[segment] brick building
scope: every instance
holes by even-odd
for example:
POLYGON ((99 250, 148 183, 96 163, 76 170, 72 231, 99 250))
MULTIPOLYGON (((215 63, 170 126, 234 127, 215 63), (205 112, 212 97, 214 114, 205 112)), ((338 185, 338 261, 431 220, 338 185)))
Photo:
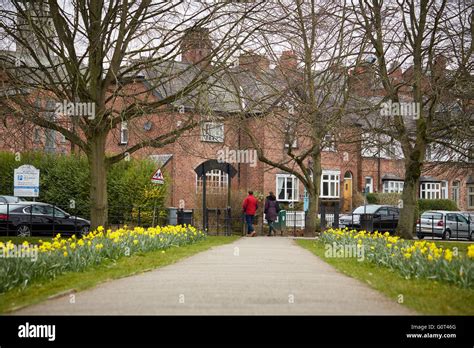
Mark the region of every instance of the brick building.
MULTIPOLYGON (((246 107, 234 94, 243 91, 252 96, 265 92, 265 88, 257 88, 261 80, 276 74, 282 69, 295 68, 298 63, 292 51, 284 51, 278 62, 272 65, 267 58, 251 53, 241 54, 238 66, 233 68, 231 74, 224 74, 214 78, 208 85, 210 90, 197 92, 200 98, 205 95, 206 112, 195 107, 196 94, 185 100, 178 101, 156 113, 132 122, 119 124, 110 135, 107 144, 108 153, 113 154, 122 152, 143 138, 159 135, 165 129, 170 129, 190 114, 203 121, 202 125, 188 132, 175 142, 158 149, 144 148, 133 154, 139 157, 150 157, 163 167, 166 177, 170 181, 169 206, 178 206, 184 202, 186 208, 199 208, 199 193, 202 182, 194 170, 202 163, 212 159, 217 159, 222 150, 252 157, 252 143, 236 124, 235 117, 246 107)), ((341 130, 357 141, 331 143, 322 153, 321 197, 323 201, 340 201, 344 211, 351 210, 356 203, 355 196, 367 187, 370 192, 401 192, 403 188, 404 167, 402 158, 395 144, 393 148, 374 149, 364 145, 363 130, 354 124, 352 128, 341 130)), ((273 191, 281 202, 303 205, 305 188, 294 176, 247 157, 245 163, 231 163, 238 174, 232 179, 231 190, 250 190, 266 193, 273 191)), ((450 165, 448 169, 441 162, 434 165, 427 165, 420 184, 419 197, 427 199, 443 198, 454 199, 461 210, 474 210, 474 171, 472 166, 458 169, 450 165)), ((76 150, 60 133, 17 120, 11 117, 6 117, 0 125, 0 150, 19 152, 33 150, 66 154, 76 150)), ((212 43, 205 30, 185 36, 182 45, 182 61, 173 63, 173 69, 179 70, 204 68, 208 63, 204 60, 212 48, 212 43)), ((271 129, 260 118, 248 117, 243 121, 256 134, 266 153, 274 160, 284 160, 289 143, 271 129)), ((226 194, 229 179, 226 174, 218 170, 207 173, 208 194, 226 194)), ((194 75, 184 75, 179 80, 174 80, 148 94, 148 98, 162 98, 175 92, 194 75)), ((369 97, 380 95, 382 91, 366 87, 373 82, 368 73, 363 69, 355 71, 357 79, 357 90, 369 97)), ((146 90, 148 80, 157 77, 156 70, 148 70, 126 82, 129 90, 146 90)), ((51 101, 39 92, 33 101, 46 109, 51 101)), ((409 68, 404 72, 397 70, 393 75, 399 79, 407 78, 411 72, 409 68)))

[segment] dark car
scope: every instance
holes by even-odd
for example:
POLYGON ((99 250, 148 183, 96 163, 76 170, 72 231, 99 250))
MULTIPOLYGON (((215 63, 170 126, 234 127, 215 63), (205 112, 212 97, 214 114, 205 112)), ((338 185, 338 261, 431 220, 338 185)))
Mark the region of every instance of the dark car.
POLYGON ((0 233, 4 235, 30 236, 43 235, 55 235, 58 233, 69 235, 75 234, 80 235, 86 234, 89 230, 91 222, 79 217, 72 216, 59 208, 47 203, 33 202, 20 202, 12 204, 0 204, 0 233))
POLYGON ((400 212, 398 207, 386 205, 381 205, 370 204, 358 207, 350 214, 344 214, 339 217, 339 227, 343 228, 347 227, 352 229, 361 230, 366 230, 370 232, 376 231, 393 233, 398 225, 399 215, 400 212))
POLYGON ((19 197, 13 196, 4 195, 0 195, 0 204, 18 203, 21 202, 25 201, 24 199, 19 197))

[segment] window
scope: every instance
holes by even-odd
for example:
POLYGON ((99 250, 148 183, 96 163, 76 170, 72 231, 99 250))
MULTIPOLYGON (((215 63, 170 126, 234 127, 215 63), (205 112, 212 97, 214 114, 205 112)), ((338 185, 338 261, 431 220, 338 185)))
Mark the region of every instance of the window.
MULTIPOLYGON (((217 169, 207 171, 206 176, 206 193, 213 194, 223 193, 227 191, 228 181, 228 177, 227 173, 217 169)), ((197 177, 196 188, 196 192, 202 192, 203 181, 201 177, 197 177)))
POLYGON ((201 128, 201 141, 210 142, 224 142, 224 124, 219 122, 204 122, 201 128))
POLYGON ((468 208, 473 209, 474 207, 474 185, 469 185, 468 188, 468 208))
POLYGON ((336 171, 327 171, 323 170, 321 178, 321 192, 320 197, 325 198, 339 198, 340 190, 340 172, 336 171))
POLYGON ((441 193, 441 183, 422 183, 420 186, 420 198, 423 199, 440 199, 441 193))
POLYGON ((335 138, 334 137, 332 134, 326 134, 324 137, 323 142, 323 146, 322 151, 328 151, 335 152, 336 150, 335 138))
POLYGON ((124 121, 122 123, 121 121, 120 132, 120 145, 124 145, 128 144, 129 138, 128 126, 128 122, 124 121))
POLYGON ((276 179, 276 183, 277 201, 285 201, 294 202, 298 201, 299 196, 298 189, 299 191, 298 184, 298 179, 294 175, 286 174, 277 174, 276 179))
POLYGON ((45 129, 45 152, 55 152, 56 144, 56 131, 49 129, 45 129))
POLYGON ((33 140, 35 144, 37 144, 41 143, 41 133, 39 128, 35 128, 34 131, 34 140, 33 140))
POLYGON ((441 198, 444 199, 448 199, 448 182, 446 181, 442 181, 441 184, 441 198))
POLYGON ((289 148, 291 144, 291 148, 297 148, 298 144, 297 141, 297 137, 296 132, 291 124, 288 124, 285 133, 285 148, 289 148))
POLYGON ((365 177, 365 188, 367 193, 373 193, 373 178, 369 176, 370 177, 365 177))
POLYGON ((401 181, 388 180, 383 182, 383 192, 386 193, 402 193, 403 191, 404 183, 405 182, 401 181))
POLYGON ((460 189, 460 182, 458 181, 454 181, 452 185, 452 200, 457 204, 455 205, 459 205, 460 189))

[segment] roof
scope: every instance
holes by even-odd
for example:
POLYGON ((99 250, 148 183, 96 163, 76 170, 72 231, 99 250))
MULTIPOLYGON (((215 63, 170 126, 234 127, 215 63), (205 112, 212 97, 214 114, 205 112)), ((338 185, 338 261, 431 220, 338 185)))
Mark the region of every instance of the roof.
POLYGON ((404 179, 396 175, 392 174, 386 174, 382 176, 381 180, 384 181, 388 180, 399 181, 404 181, 404 179))

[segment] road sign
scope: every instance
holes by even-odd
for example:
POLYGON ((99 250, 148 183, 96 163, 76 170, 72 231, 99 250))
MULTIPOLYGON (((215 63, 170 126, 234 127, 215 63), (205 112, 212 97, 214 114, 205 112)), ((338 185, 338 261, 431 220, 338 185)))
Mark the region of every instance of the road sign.
POLYGON ((14 170, 14 195, 20 197, 39 197, 39 183, 40 171, 31 165, 23 165, 14 170))
POLYGON ((162 173, 160 169, 158 169, 153 175, 151 179, 152 183, 159 184, 164 184, 164 178, 162 173))

